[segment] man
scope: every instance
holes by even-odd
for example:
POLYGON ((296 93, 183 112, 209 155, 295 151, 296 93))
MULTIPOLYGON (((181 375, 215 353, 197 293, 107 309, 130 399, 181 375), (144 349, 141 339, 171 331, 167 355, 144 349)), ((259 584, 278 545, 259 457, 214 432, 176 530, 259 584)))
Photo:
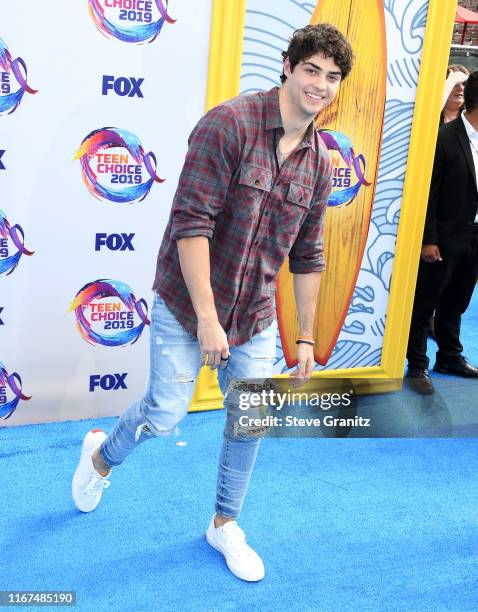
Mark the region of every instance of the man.
POLYGON ((478 71, 469 76, 464 89, 465 112, 439 129, 427 211, 411 324, 407 355, 409 384, 420 394, 431 394, 434 390, 428 371, 429 360, 426 355, 428 321, 435 308, 435 336, 438 346, 434 371, 466 377, 478 378, 478 368, 468 363, 462 354, 463 348, 460 342, 460 331, 461 317, 469 305, 478 276, 478 198, 476 178, 478 174, 478 71))
MULTIPOLYGON (((313 368, 313 323, 321 272, 324 268, 323 247, 323 224, 331 183, 331 162, 314 126, 315 117, 334 100, 341 82, 351 70, 352 56, 350 45, 337 29, 325 23, 296 31, 284 56, 282 86, 263 93, 237 97, 212 109, 198 122, 189 139, 189 148, 158 257, 151 327, 151 359, 149 385, 145 397, 122 414, 109 436, 97 429, 87 434, 72 485, 73 500, 79 509, 88 513, 98 505, 112 465, 117 466, 144 440, 170 434, 187 412, 201 365, 217 368, 226 408, 234 395, 226 393, 231 380, 271 377, 276 341, 276 326, 273 301, 276 276, 287 254, 294 281, 300 331, 296 377, 308 379, 313 368)), ((218 473, 215 514, 206 533, 207 541, 224 555, 231 571, 244 580, 257 581, 265 575, 261 557, 248 545, 236 521, 242 507, 260 442, 259 436, 231 437, 225 428, 218 473)))

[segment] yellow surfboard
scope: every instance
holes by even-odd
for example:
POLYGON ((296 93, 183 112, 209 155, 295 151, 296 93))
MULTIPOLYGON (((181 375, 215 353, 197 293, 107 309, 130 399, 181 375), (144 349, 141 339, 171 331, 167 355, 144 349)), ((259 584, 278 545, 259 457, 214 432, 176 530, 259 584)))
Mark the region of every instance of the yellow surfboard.
MULTIPOLYGON (((317 128, 321 130, 334 164, 333 188, 326 215, 324 246, 327 265, 322 278, 314 325, 314 353, 316 361, 323 365, 327 363, 334 348, 350 304, 358 275, 367 238, 381 146, 386 90, 386 43, 383 2, 379 0, 319 0, 311 19, 312 24, 327 22, 337 26, 351 43, 355 57, 354 65, 350 74, 342 84, 337 99, 318 117, 317 128)), ((279 328, 286 364, 290 368, 297 364, 295 341, 299 332, 293 288, 293 279, 286 260, 278 276, 276 299, 279 328)))

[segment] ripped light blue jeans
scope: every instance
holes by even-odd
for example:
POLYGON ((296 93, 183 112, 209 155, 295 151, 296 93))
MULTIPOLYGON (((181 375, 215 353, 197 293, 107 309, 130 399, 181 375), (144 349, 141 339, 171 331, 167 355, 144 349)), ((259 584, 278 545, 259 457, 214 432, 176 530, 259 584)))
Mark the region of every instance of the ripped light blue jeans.
MULTIPOLYGON (((161 298, 155 293, 151 317, 150 352, 150 373, 148 386, 145 396, 127 409, 121 416, 111 432, 100 448, 103 459, 109 466, 118 466, 141 443, 152 438, 169 435, 174 432, 178 423, 186 416, 192 397, 200 365, 200 351, 198 341, 182 327, 161 298)), ((225 427, 219 460, 215 508, 217 513, 227 517, 237 518, 241 510, 257 455, 261 437, 240 437, 229 435, 225 427)), ((275 320, 270 326, 242 345, 230 348, 230 359, 226 368, 218 370, 219 385, 225 397, 225 408, 238 393, 227 393, 232 380, 271 378, 275 353, 277 324, 275 320)))

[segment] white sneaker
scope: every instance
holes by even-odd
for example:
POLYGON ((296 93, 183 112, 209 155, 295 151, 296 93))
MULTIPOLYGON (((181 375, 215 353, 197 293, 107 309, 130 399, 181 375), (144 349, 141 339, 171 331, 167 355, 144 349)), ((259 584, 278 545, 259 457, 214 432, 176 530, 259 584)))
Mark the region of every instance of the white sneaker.
POLYGON ((207 542, 214 548, 223 554, 227 564, 232 573, 243 580, 250 581, 259 581, 264 577, 265 571, 263 562, 259 555, 246 543, 245 535, 242 529, 237 525, 236 521, 228 521, 223 526, 216 528, 214 524, 214 517, 213 517, 207 530, 206 535, 207 542))
POLYGON ((92 458, 93 453, 108 436, 100 429, 93 429, 87 433, 83 441, 80 459, 72 480, 72 496, 76 507, 83 512, 89 512, 95 509, 99 503, 104 489, 109 487, 110 483, 107 479, 111 471, 108 476, 102 477, 95 469, 93 465, 92 458))

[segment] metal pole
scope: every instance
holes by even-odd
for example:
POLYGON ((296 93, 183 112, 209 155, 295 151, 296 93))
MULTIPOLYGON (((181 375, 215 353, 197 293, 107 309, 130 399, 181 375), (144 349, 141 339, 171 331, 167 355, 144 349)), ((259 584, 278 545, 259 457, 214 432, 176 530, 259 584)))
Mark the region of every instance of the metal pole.
POLYGON ((457 44, 454 44, 450 45, 451 50, 452 49, 469 50, 471 50, 478 51, 478 46, 474 45, 465 45, 457 44))

